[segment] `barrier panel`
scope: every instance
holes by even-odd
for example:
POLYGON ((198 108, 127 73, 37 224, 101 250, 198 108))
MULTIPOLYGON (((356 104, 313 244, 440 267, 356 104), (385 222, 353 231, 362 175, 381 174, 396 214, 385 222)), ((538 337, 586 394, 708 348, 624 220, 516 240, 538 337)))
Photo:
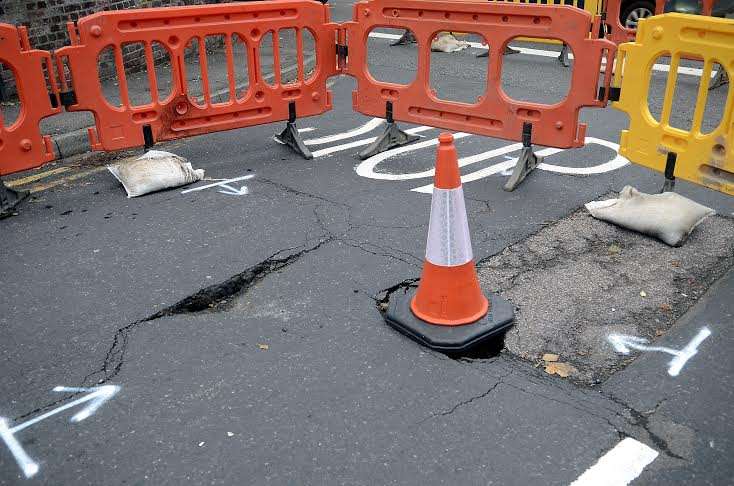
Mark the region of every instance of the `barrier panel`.
POLYGON ((6 126, 0 112, 0 176, 34 168, 54 159, 55 155, 51 138, 41 134, 39 124, 42 119, 60 112, 55 82, 51 78, 48 88, 43 68, 52 73, 51 55, 47 51, 31 50, 26 29, 6 24, 0 24, 0 61, 11 69, 16 80, 18 95, 21 107, 18 117, 12 124, 6 126), (51 88, 52 96, 46 96, 47 90, 51 88))
MULTIPOLYGON (((600 15, 602 12, 602 0, 488 0, 495 2, 516 3, 525 4, 548 5, 563 5, 575 7, 587 11, 592 15, 600 15)), ((544 39, 542 43, 556 44, 561 43, 557 40, 551 39, 544 39)), ((518 37, 516 40, 536 42, 540 41, 537 39, 529 39, 522 37, 518 37)))
POLYGON ((678 177, 734 196, 734 88, 730 86, 720 123, 708 133, 703 132, 702 125, 709 92, 707 88, 714 64, 718 64, 723 69, 734 69, 734 31, 731 20, 671 13, 645 19, 639 23, 635 42, 620 45, 614 84, 620 99, 613 103, 614 107, 626 112, 630 117, 629 129, 622 131, 620 141, 620 154, 636 163, 665 173, 668 180, 678 177), (690 130, 684 130, 671 126, 669 122, 675 95, 679 64, 682 58, 703 60, 703 67, 690 130), (670 55, 670 65, 660 118, 656 119, 650 112, 647 100, 653 65, 660 55, 670 55))
MULTIPOLYGON (((479 1, 393 0, 372 0, 354 4, 354 21, 343 25, 350 47, 346 72, 357 79, 357 87, 353 94, 353 106, 356 111, 371 116, 385 116, 386 104, 391 103, 392 114, 396 120, 517 141, 523 140, 524 125, 531 124, 533 143, 561 148, 580 147, 584 145, 586 125, 577 122, 581 107, 601 107, 606 105, 605 89, 599 90, 599 76, 603 58, 610 64, 617 48, 610 40, 589 38, 589 32, 598 32, 599 23, 588 12, 568 6, 549 6, 479 1), (550 105, 512 100, 501 89, 502 54, 509 41, 520 36, 557 39, 569 46, 575 57, 568 97, 558 103, 550 105), (433 35, 442 31, 472 32, 483 36, 490 46, 486 93, 473 104, 439 100, 429 86, 430 69, 430 42, 433 35), (369 74, 366 48, 368 34, 376 27, 407 29, 414 33, 418 42, 418 64, 416 78, 408 86, 377 81, 369 74)), ((608 87, 611 80, 611 70, 606 70, 602 88, 608 87)))
POLYGON ((55 51, 59 75, 64 74, 64 62, 68 63, 71 80, 61 75, 61 85, 67 111, 90 111, 94 113, 96 128, 89 131, 90 145, 97 150, 115 150, 134 147, 206 133, 274 122, 321 114, 331 109, 331 92, 327 90, 326 79, 336 73, 335 24, 330 24, 328 6, 307 0, 273 0, 265 2, 143 9, 100 12, 79 20, 78 25, 68 24, 72 45, 55 51), (131 103, 121 50, 128 44, 144 44, 151 102, 142 106, 131 103), (228 95, 223 102, 215 101, 209 86, 206 38, 223 35, 227 67, 228 95), (98 75, 98 58, 103 50, 110 47, 114 50, 115 68, 119 82, 120 106, 113 106, 106 100, 98 75), (280 32, 284 29, 296 29, 298 78, 288 83, 281 78, 279 47, 280 32), (155 42, 167 49, 172 65, 172 94, 160 100, 152 46, 155 42), (191 94, 184 59, 186 46, 193 40, 198 46, 203 100, 197 100, 191 94), (235 36, 246 45, 248 88, 243 96, 237 94, 233 40, 235 36), (264 79, 259 47, 268 33, 272 33, 273 67, 274 80, 270 84, 264 79), (303 43, 305 29, 313 36, 316 61, 315 71, 306 77, 303 43))

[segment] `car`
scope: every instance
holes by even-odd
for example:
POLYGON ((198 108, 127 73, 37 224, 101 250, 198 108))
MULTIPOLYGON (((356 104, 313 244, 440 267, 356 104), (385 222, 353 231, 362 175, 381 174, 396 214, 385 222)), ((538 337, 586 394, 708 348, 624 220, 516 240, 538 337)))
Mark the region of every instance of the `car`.
POLYGON ((623 26, 629 29, 636 30, 639 20, 654 15, 655 9, 655 0, 623 0, 620 9, 620 21, 623 26))

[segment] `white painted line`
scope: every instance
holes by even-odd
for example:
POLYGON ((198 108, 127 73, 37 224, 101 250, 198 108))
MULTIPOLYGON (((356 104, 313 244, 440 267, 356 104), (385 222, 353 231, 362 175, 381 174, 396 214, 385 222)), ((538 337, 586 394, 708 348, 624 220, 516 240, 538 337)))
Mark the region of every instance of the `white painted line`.
POLYGON ((602 457, 573 482, 570 486, 626 486, 641 474, 645 467, 655 460, 659 453, 646 445, 630 437, 624 439, 602 457))
MULTIPOLYGON (((523 54, 545 57, 552 57, 557 58, 560 52, 547 50, 513 46, 513 48, 518 50, 523 54)), ((702 76, 702 69, 698 68, 682 67, 678 67, 678 73, 687 75, 702 76)), ((368 37, 391 40, 396 40, 400 38, 399 35, 375 32, 371 32, 368 37)), ((653 69, 654 71, 668 72, 670 68, 667 64, 654 64, 653 69)), ((487 46, 477 42, 468 42, 469 46, 478 49, 482 49, 486 50, 487 46)), ((569 60, 574 58, 572 53, 569 53, 569 60)), ((711 75, 713 77, 717 74, 713 69, 711 75)), ((606 59, 602 59, 602 64, 606 64, 606 59)))
POLYGON ((38 473, 40 467, 25 451, 19 441, 15 438, 15 434, 45 419, 71 408, 86 402, 91 402, 70 418, 72 422, 81 422, 95 413, 103 404, 114 396, 121 388, 116 385, 103 385, 98 387, 86 388, 57 386, 52 390, 56 392, 89 392, 89 394, 47 412, 11 428, 8 421, 5 417, 0 417, 0 438, 6 445, 27 478, 31 477, 38 473))
POLYGON ((198 191, 209 188, 217 186, 223 186, 229 183, 253 178, 255 176, 252 174, 247 175, 231 179, 222 180, 222 181, 210 184, 189 189, 182 191, 181 194, 185 194, 191 192, 198 191))
POLYGON ((316 145, 329 143, 355 137, 369 132, 385 123, 385 120, 380 118, 373 118, 361 126, 346 132, 339 133, 334 135, 326 136, 318 138, 310 139, 303 141, 307 145, 316 145))
POLYGON ((316 128, 314 127, 304 127, 306 128, 302 128, 298 129, 298 132, 301 133, 306 133, 311 132, 316 130, 316 128))
MULTIPOLYGON (((617 154, 614 158, 601 164, 589 167, 572 167, 555 165, 543 162, 537 166, 538 169, 561 174, 572 175, 594 175, 609 172, 620 168, 631 163, 618 153, 619 145, 605 140, 593 137, 586 137, 585 144, 595 144, 610 148, 617 154)), ((511 172, 519 158, 510 158, 504 161, 465 175, 461 177, 462 183, 472 182, 498 173, 502 174, 506 171, 511 172)), ((460 167, 500 156, 512 152, 520 150, 523 146, 517 143, 471 156, 459 159, 460 167)), ((545 148, 535 153, 540 156, 547 157, 566 151, 564 149, 552 148, 545 148)), ((433 189, 433 183, 411 189, 415 192, 430 194, 433 189)), ((433 175, 433 170, 421 174, 433 175)), ((367 176, 373 178, 379 177, 367 176)))
MULTIPOLYGON (((434 138, 425 141, 395 148, 375 155, 367 159, 358 165, 355 169, 358 175, 372 179, 385 180, 403 180, 428 177, 433 175, 436 168, 421 172, 406 174, 394 174, 374 172, 374 168, 381 162, 393 156, 436 145, 438 144, 438 138, 434 138)), ((460 132, 452 134, 455 140, 471 136, 471 134, 460 132)))
MULTIPOLYGON (((378 137, 369 137, 371 138, 361 139, 348 143, 325 148, 324 149, 312 152, 313 157, 316 158, 357 147, 368 145, 376 140, 378 137)), ((407 134, 417 134, 421 132, 436 129, 435 127, 424 126, 421 126, 405 130, 407 134)))
POLYGON ((35 475, 39 470, 39 464, 33 461, 25 451, 22 446, 14 436, 11 429, 8 427, 8 423, 6 419, 0 416, 0 437, 5 443, 26 477, 29 478, 35 475))

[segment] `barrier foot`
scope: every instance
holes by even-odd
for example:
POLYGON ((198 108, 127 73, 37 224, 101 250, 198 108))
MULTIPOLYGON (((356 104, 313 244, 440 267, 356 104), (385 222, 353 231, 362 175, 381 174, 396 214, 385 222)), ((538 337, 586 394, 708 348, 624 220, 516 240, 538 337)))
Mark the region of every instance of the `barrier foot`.
POLYGON ((409 134, 400 129, 394 121, 392 109, 392 102, 386 102, 386 116, 387 124, 384 132, 371 144, 357 155, 362 161, 377 154, 418 140, 420 136, 409 134))
POLYGON ((561 64, 565 67, 569 67, 570 65, 569 58, 568 53, 569 55, 569 49, 567 45, 563 43, 562 49, 559 54, 558 59, 561 64))
POLYGON ((711 81, 708 90, 712 90, 719 87, 729 83, 729 80, 725 69, 720 65, 717 73, 711 81))
POLYGON ((21 190, 22 191, 15 190, 7 187, 0 178, 0 219, 14 215, 14 209, 18 204, 29 196, 30 192, 21 190))
POLYGON ((305 159, 309 160, 313 159, 313 155, 304 143, 295 124, 296 118, 295 102, 289 102, 289 119, 285 129, 279 134, 274 136, 275 141, 289 147, 305 159))
POLYGON ((411 30, 406 30, 399 39, 389 45, 394 46, 416 43, 417 41, 414 35, 411 30))
POLYGON ((542 161, 543 157, 539 156, 533 152, 531 142, 532 124, 528 123, 523 123, 523 148, 511 176, 502 189, 509 192, 514 191, 520 184, 542 161))

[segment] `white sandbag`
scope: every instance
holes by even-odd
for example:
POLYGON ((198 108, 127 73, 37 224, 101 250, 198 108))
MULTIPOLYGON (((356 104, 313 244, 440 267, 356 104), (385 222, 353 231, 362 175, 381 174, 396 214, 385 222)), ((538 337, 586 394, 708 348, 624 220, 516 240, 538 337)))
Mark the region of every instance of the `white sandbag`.
POLYGON ((107 167, 114 177, 124 186, 129 198, 135 197, 164 189, 186 185, 204 179, 204 169, 195 170, 187 160, 174 154, 163 151, 151 150, 135 160, 107 167))
POLYGON ((642 193, 630 186, 625 186, 617 199, 589 202, 585 206, 593 217, 657 238, 669 245, 674 247, 682 245, 694 228, 707 217, 716 213, 712 209, 697 203, 674 192, 668 192, 653 195, 642 193))
POLYGON ((465 41, 460 41, 452 34, 448 32, 443 32, 434 38, 431 44, 431 50, 434 51, 450 53, 460 51, 469 47, 469 43, 465 41))

